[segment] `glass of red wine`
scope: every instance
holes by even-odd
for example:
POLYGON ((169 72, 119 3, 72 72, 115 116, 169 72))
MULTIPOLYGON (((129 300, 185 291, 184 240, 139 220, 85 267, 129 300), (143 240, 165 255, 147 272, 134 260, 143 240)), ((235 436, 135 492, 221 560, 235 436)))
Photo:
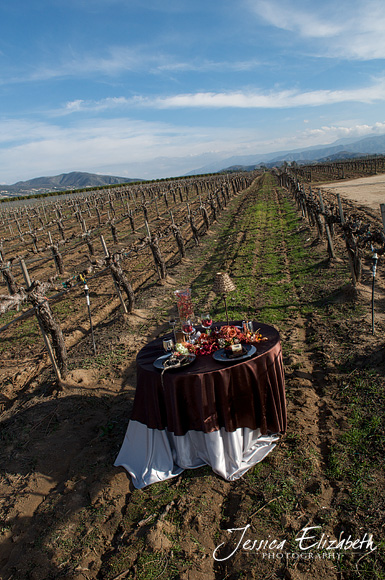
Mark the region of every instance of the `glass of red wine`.
POLYGON ((207 330, 211 328, 212 324, 212 319, 211 315, 207 313, 208 314, 202 314, 201 317, 201 323, 203 327, 203 328, 207 330))
POLYGON ((182 323, 182 331, 186 337, 187 342, 189 342, 191 334, 195 331, 192 321, 189 318, 188 320, 184 320, 182 323))

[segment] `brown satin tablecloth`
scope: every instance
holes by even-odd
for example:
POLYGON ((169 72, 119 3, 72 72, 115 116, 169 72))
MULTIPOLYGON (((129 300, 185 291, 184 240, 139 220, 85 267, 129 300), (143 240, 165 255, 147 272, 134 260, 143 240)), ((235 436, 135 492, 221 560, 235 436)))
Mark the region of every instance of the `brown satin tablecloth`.
POLYGON ((115 466, 123 466, 131 476, 135 487, 140 488, 178 475, 184 470, 208 464, 220 476, 230 481, 237 479, 269 453, 286 429, 286 407, 281 345, 278 331, 271 326, 254 323, 254 330, 258 329, 267 340, 256 344, 257 351, 251 358, 239 361, 219 362, 210 355, 197 356, 195 362, 181 370, 168 370, 163 373, 153 365, 154 361, 164 353, 162 346, 164 337, 152 341, 139 352, 137 358, 137 387, 132 415, 115 466))
POLYGON ((166 371, 163 375, 163 388, 161 382, 161 371, 153 367, 153 362, 164 353, 162 346, 163 338, 152 341, 139 352, 137 358, 137 388, 133 410, 132 419, 140 422, 153 429, 166 429, 176 435, 183 435, 190 430, 196 430, 208 433, 224 427, 226 431, 234 431, 240 427, 247 427, 254 430, 259 427, 262 434, 270 433, 286 433, 286 406, 281 344, 278 331, 269 325, 254 323, 254 329, 260 329, 261 334, 269 340, 256 344, 257 352, 253 357, 240 362, 233 361, 226 363, 218 362, 210 355, 201 355, 189 366, 179 371, 166 371))

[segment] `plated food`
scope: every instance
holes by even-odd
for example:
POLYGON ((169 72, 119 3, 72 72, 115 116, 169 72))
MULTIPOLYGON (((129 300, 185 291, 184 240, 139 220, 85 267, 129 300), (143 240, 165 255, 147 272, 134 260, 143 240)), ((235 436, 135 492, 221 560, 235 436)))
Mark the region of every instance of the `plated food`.
POLYGON ((169 353, 157 358, 153 363, 154 367, 160 370, 177 370, 178 368, 185 367, 191 364, 196 359, 195 355, 191 353, 185 354, 181 354, 177 352, 169 353))
POLYGON ((245 344, 247 345, 242 345, 242 353, 234 357, 228 355, 229 351, 226 352, 226 348, 219 349, 213 354, 213 358, 218 362, 223 363, 235 363, 249 358, 255 354, 257 350, 255 346, 250 344, 245 344))
POLYGON ((239 343, 240 344, 234 344, 230 345, 224 349, 225 354, 229 359, 233 359, 241 357, 248 352, 247 351, 246 349, 243 345, 239 343))

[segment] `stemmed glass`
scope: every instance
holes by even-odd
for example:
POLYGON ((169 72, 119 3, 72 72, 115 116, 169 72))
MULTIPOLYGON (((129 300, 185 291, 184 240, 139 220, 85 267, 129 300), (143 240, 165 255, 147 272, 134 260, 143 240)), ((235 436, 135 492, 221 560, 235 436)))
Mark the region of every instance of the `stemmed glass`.
POLYGON ((182 331, 186 337, 188 343, 190 341, 190 337, 192 333, 193 333, 195 329, 194 328, 191 320, 189 319, 182 322, 182 331))
POLYGON ((175 328, 179 320, 179 318, 172 315, 170 315, 169 320, 169 324, 172 328, 173 332, 174 340, 175 345, 177 343, 176 336, 175 328))
POLYGON ((201 321, 203 328, 205 328, 207 330, 211 328, 212 324, 212 319, 211 315, 207 313, 208 314, 202 314, 201 317, 201 321))

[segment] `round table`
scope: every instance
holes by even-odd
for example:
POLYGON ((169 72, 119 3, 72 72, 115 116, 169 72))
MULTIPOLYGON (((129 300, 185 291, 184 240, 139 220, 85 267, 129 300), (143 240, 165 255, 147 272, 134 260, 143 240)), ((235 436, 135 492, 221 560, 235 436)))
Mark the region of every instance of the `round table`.
MULTIPOLYGON (((156 359, 164 354, 162 346, 164 337, 154 340, 141 349, 137 356, 137 387, 132 414, 123 444, 114 465, 122 466, 130 473, 134 486, 139 488, 177 475, 185 469, 210 464, 216 473, 229 480, 236 479, 273 449, 280 435, 286 432, 286 406, 281 344, 278 331, 271 326, 254 322, 254 330, 259 330, 265 340, 256 344, 256 353, 248 359, 237 361, 219 362, 210 355, 197 356, 192 364, 182 369, 166 371, 162 374, 153 364, 156 359)), ((240 325, 239 321, 230 324, 240 325)))

